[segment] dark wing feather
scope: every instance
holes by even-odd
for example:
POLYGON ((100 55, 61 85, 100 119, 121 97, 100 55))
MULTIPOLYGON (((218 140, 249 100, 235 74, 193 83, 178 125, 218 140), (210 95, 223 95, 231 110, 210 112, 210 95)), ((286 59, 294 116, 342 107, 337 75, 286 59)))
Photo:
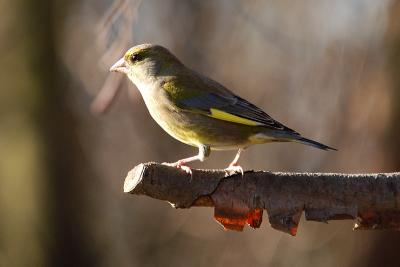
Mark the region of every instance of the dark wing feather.
POLYGON ((194 109, 200 110, 204 112, 210 113, 211 108, 217 109, 239 117, 251 120, 262 124, 262 126, 279 130, 287 131, 292 133, 297 134, 295 131, 287 127, 273 119, 267 114, 262 110, 253 104, 235 95, 230 95, 226 94, 222 95, 211 92, 206 92, 200 95, 191 97, 180 101, 180 103, 184 108, 193 110, 194 109))

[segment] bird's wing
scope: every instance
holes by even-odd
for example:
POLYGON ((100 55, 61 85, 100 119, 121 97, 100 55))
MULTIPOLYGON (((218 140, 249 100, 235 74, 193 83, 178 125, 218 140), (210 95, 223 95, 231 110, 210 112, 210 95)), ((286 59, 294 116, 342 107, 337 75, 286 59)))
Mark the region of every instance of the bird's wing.
MULTIPOLYGON (((202 80, 191 83, 191 88, 185 88, 183 92, 178 93, 182 87, 175 83, 171 87, 176 90, 167 90, 168 92, 174 94, 172 96, 176 105, 180 108, 189 111, 199 113, 217 119, 250 126, 261 126, 277 130, 287 131, 293 134, 297 134, 296 132, 273 119, 266 113, 255 105, 240 97, 234 94, 223 86, 212 80, 202 77, 202 80), (203 79, 207 79, 206 83, 203 79)), ((186 87, 189 83, 185 83, 186 87)))

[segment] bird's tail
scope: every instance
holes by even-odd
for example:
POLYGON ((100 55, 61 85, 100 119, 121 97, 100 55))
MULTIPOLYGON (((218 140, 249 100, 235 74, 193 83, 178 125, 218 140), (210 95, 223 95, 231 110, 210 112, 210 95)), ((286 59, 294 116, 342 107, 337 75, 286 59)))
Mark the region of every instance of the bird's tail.
POLYGON ((316 141, 299 136, 299 138, 297 138, 294 140, 292 141, 296 142, 301 143, 303 144, 312 146, 323 150, 332 150, 337 151, 337 149, 333 148, 323 144, 316 141))

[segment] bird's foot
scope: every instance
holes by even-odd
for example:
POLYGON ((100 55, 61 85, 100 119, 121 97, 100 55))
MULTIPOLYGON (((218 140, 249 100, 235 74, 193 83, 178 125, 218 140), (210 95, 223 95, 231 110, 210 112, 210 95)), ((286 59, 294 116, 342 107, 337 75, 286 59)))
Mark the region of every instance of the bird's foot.
POLYGON ((169 163, 165 162, 161 164, 164 165, 172 167, 175 167, 184 171, 192 176, 192 172, 191 168, 183 164, 185 163, 183 162, 179 160, 179 161, 173 163, 169 163))
POLYGON ((232 172, 241 173, 243 178, 244 175, 244 172, 242 167, 236 164, 231 164, 224 170, 229 173, 232 172))

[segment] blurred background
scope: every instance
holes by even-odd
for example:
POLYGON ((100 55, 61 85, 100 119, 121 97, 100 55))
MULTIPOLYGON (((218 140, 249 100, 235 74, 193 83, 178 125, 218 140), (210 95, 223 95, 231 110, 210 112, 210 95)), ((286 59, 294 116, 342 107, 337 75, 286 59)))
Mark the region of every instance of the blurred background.
MULTIPOLYGON (((338 148, 339 152, 326 152, 295 144, 274 144, 252 147, 243 154, 241 164, 246 169, 263 169, 275 171, 350 172, 392 172, 400 169, 399 147, 400 143, 400 2, 393 0, 250 1, 106 0, 0 1, 0 266, 315 266, 399 266, 400 233, 379 231, 352 231, 352 221, 331 222, 327 224, 301 221, 297 237, 292 237, 270 228, 266 214, 260 230, 247 229, 242 233, 224 231, 213 219, 213 210, 209 208, 195 208, 188 210, 175 210, 166 203, 147 198, 123 194, 122 185, 127 172, 137 164, 149 161, 172 161, 195 154, 197 150, 180 143, 167 135, 150 117, 139 93, 122 75, 108 73, 109 68, 130 46, 147 42, 165 45, 188 66, 215 79, 240 95, 266 110, 271 116, 306 136, 338 148)), ((208 161, 192 165, 204 168, 223 168, 233 159, 235 152, 214 152, 208 161)))

